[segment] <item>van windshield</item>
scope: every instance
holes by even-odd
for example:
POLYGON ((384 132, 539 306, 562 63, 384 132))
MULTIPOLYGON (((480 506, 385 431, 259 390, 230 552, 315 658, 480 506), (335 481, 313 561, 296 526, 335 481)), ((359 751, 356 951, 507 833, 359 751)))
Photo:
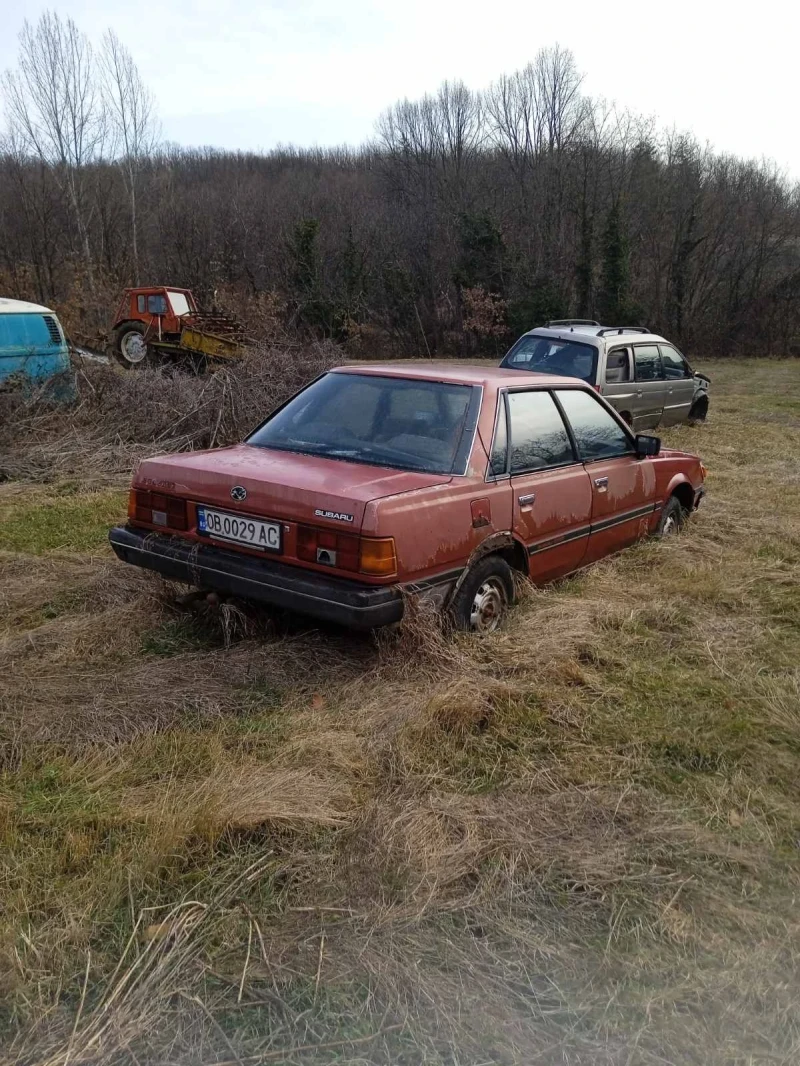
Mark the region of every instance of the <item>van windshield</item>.
POLYGON ((580 343, 571 340, 567 341, 533 335, 523 335, 510 350, 502 362, 501 367, 575 377, 589 384, 595 384, 597 364, 597 349, 593 346, 580 343))
POLYGON ((455 473, 465 465, 480 402, 480 390, 471 386, 389 376, 331 372, 310 385, 264 423, 246 442, 250 445, 348 461, 432 473, 455 473))

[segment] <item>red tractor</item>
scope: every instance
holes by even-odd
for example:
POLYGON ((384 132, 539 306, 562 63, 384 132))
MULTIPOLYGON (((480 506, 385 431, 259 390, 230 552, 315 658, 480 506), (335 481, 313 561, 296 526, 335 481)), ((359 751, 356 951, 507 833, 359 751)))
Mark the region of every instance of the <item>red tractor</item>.
POLYGON ((124 367, 131 369, 149 362, 188 359, 193 366, 203 368, 209 360, 227 360, 238 357, 247 342, 245 331, 237 321, 228 314, 214 310, 206 312, 200 310, 190 290, 174 287, 154 286, 124 289, 110 333, 109 353, 124 367))

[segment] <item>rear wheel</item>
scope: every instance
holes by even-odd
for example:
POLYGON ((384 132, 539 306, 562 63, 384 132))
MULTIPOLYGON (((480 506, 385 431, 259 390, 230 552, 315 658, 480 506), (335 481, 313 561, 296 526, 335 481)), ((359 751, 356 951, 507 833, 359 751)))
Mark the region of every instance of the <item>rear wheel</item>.
POLYGON ((132 369, 145 363, 148 356, 148 346, 144 339, 145 327, 142 323, 132 322, 122 326, 116 331, 113 346, 114 355, 118 362, 127 369, 132 369))
POLYGON ((498 555, 490 555, 479 562, 470 570, 456 594, 451 605, 451 614, 453 622, 458 629, 480 633, 493 632, 500 626, 513 599, 514 586, 512 572, 507 562, 498 555))

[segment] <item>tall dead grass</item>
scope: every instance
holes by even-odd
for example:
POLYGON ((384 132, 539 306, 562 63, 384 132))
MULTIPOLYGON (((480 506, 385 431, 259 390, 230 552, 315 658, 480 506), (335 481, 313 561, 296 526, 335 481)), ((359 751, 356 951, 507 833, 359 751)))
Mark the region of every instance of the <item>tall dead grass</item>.
POLYGON ((109 480, 127 473, 139 457, 159 451, 191 450, 239 441, 275 407, 324 370, 343 359, 334 345, 321 343, 308 346, 254 349, 234 364, 217 369, 214 373, 198 376, 181 368, 147 367, 127 372, 116 366, 83 361, 77 372, 78 396, 73 404, 55 405, 39 392, 29 396, 18 393, 0 394, 0 478, 47 482, 74 475, 84 480, 109 480))
POLYGON ((482 640, 446 633, 421 612, 404 629, 370 638, 287 623, 264 632, 254 611, 226 638, 224 620, 204 619, 194 646, 165 639, 182 620, 164 593, 90 556, 1 559, 9 610, 0 665, 0 717, 6 754, 0 785, 1 855, 0 971, 10 1012, 2 1034, 9 1064, 301 1062, 650 1066, 793 1062, 800 1056, 800 928, 793 904, 800 886, 797 722, 800 649, 800 500, 784 469, 787 453, 800 461, 800 438, 792 427, 759 419, 759 406, 800 386, 799 368, 763 366, 741 398, 737 376, 715 371, 715 416, 704 430, 671 430, 668 442, 700 450, 711 469, 709 498, 684 535, 671 543, 645 544, 555 587, 529 590, 505 629, 482 640), (60 585, 59 617, 41 616, 60 585))

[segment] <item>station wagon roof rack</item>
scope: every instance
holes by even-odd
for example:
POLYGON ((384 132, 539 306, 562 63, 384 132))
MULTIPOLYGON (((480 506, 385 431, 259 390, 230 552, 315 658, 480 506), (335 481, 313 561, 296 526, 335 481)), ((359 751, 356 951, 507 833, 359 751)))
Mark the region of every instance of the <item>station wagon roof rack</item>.
POLYGON ((598 321, 586 319, 579 319, 571 319, 549 320, 546 324, 546 328, 553 328, 563 326, 585 325, 588 326, 601 326, 598 321))
POLYGON ((618 334, 635 333, 649 334, 651 332, 648 327, 640 326, 616 326, 601 328, 598 332, 597 336, 604 336, 607 334, 616 333, 618 334))

